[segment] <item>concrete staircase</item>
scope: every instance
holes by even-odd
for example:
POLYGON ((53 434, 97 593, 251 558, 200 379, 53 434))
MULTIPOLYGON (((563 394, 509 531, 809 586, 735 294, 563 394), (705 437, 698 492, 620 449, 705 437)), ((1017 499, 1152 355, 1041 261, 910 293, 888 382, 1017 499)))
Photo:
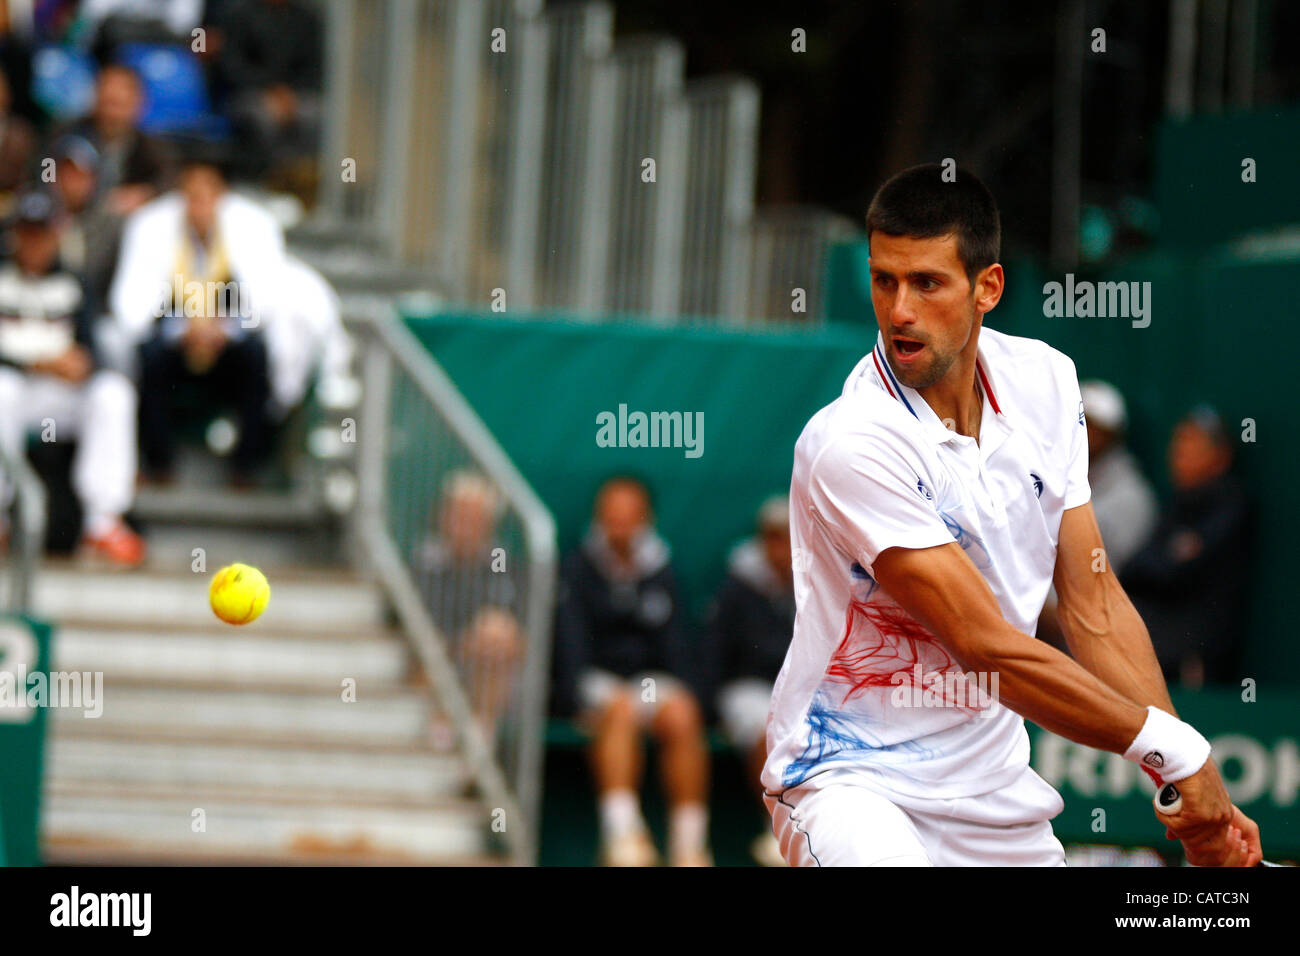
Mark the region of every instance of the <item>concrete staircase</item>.
POLYGON ((188 509, 172 492, 141 496, 136 512, 145 516, 152 555, 146 569, 108 572, 48 561, 36 577, 36 613, 55 623, 54 670, 103 672, 102 716, 55 708, 49 717, 42 833, 43 852, 48 863, 336 863, 485 864, 503 859, 489 837, 489 813, 475 797, 462 761, 427 685, 413 667, 403 637, 391 629, 378 587, 335 562, 340 540, 303 503, 283 494, 278 524, 266 520, 266 503, 214 488, 188 509), (268 609, 256 623, 237 629, 217 620, 206 603, 210 574, 235 559, 260 564, 273 587, 268 609), (206 572, 190 570, 195 547, 205 548, 206 572), (355 701, 345 700, 345 685, 354 688, 355 701))

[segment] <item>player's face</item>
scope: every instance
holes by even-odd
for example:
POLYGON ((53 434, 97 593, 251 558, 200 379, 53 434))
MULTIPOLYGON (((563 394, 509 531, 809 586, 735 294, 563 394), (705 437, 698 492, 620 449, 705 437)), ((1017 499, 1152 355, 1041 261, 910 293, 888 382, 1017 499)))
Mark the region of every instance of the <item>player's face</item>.
POLYGON ((958 255, 956 236, 928 239, 918 239, 873 232, 870 241, 870 266, 873 309, 882 334, 887 360, 899 381, 913 389, 923 389, 941 382, 971 341, 977 325, 976 290, 969 281, 958 255))

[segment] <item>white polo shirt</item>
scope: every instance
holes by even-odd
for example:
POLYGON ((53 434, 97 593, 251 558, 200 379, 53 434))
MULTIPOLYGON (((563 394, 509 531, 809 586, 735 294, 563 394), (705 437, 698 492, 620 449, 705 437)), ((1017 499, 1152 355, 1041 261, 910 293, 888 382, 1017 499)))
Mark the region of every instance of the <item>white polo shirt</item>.
POLYGON ((949 653, 872 578, 877 555, 891 547, 922 549, 957 541, 987 580, 1008 623, 1032 636, 1052 580, 1062 514, 1088 501, 1086 430, 1074 364, 1067 356, 1037 340, 1007 335, 985 327, 980 330, 976 380, 984 400, 979 442, 947 428, 917 391, 900 384, 887 364, 881 340, 851 373, 839 398, 813 416, 796 445, 790 498, 797 609, 793 638, 774 688, 767 732, 769 755, 761 780, 769 793, 857 780, 899 801, 977 796, 1007 786, 1028 768, 1030 742, 1021 717, 976 689, 996 695, 991 676, 965 685, 953 678, 962 670, 949 653))

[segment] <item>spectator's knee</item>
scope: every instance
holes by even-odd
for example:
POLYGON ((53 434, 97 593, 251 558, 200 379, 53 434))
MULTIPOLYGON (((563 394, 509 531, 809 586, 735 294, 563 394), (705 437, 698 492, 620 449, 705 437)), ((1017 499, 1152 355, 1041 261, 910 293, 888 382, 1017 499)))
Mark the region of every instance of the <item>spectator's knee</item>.
POLYGON ((111 370, 100 370, 92 375, 88 382, 87 400, 96 407, 108 410, 111 414, 129 417, 135 414, 137 399, 136 389, 126 376, 119 372, 111 370))
POLYGON ((635 700, 630 694, 622 693, 613 694, 599 715, 597 723, 602 730, 614 727, 624 727, 637 724, 637 710, 635 700))
POLYGON ((680 739, 693 736, 699 736, 703 731, 703 723, 701 711, 693 695, 686 691, 678 691, 663 701, 656 715, 654 723, 654 732, 662 739, 680 739))

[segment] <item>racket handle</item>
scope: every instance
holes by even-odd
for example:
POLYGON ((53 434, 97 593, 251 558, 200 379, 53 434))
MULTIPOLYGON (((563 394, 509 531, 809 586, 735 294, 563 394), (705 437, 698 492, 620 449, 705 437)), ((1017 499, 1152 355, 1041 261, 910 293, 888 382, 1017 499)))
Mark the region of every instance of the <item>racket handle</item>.
POLYGON ((1154 799, 1155 808, 1162 813, 1168 815, 1176 814, 1180 811, 1182 803, 1181 794, 1173 783, 1167 783, 1159 788, 1154 799))

